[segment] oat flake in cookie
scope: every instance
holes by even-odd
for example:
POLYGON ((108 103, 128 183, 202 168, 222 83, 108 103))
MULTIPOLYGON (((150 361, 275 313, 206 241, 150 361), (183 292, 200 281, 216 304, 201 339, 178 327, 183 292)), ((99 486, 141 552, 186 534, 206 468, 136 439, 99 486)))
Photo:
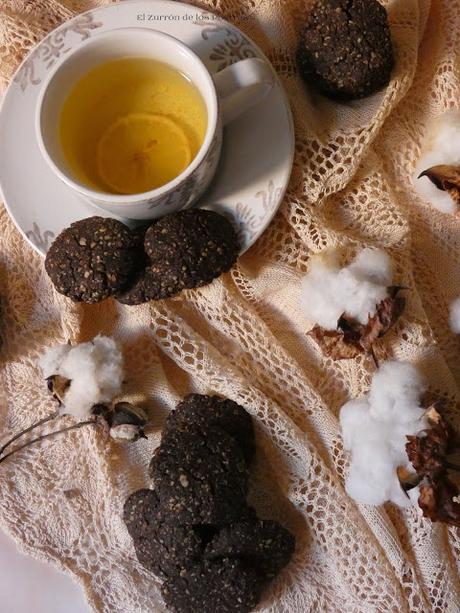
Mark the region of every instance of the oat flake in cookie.
POLYGON ((267 520, 248 519, 223 528, 208 545, 205 552, 205 559, 236 558, 242 560, 247 564, 258 569, 266 579, 274 578, 289 562, 295 549, 295 538, 291 533, 275 521, 267 520))
POLYGON ((204 433, 198 428, 189 432, 170 432, 162 438, 161 446, 156 450, 150 465, 150 475, 161 502, 162 511, 173 521, 183 524, 208 524, 221 525, 239 520, 246 507, 246 497, 248 489, 248 471, 242 451, 233 438, 221 429, 211 429, 204 433))
POLYGON ((197 563, 201 558, 204 547, 199 531, 193 527, 169 522, 167 517, 161 511, 160 504, 157 494, 152 490, 140 490, 135 492, 126 500, 124 508, 124 520, 133 541, 137 557, 140 563, 159 577, 164 578, 180 574, 184 568, 197 563))
POLYGON ((45 265, 46 270, 55 287, 58 291, 76 302, 97 303, 115 294, 126 286, 136 266, 137 254, 131 232, 124 224, 114 219, 107 219, 97 216, 75 222, 55 239, 46 256, 45 265))
POLYGON ((255 437, 253 423, 251 417, 244 408, 231 400, 218 397, 195 394, 190 394, 168 416, 164 431, 164 435, 174 430, 187 431, 199 428, 206 432, 209 428, 220 428, 233 437, 242 450, 249 465, 255 454, 255 437))
POLYGON ((150 261, 151 270, 159 276, 160 288, 157 298, 166 298, 172 296, 186 288, 190 289, 208 284, 223 273, 229 271, 239 255, 239 245, 235 230, 230 222, 223 216, 212 211, 197 209, 190 209, 166 216, 151 226, 145 236, 145 249, 150 261))
POLYGON ((376 0, 316 0, 307 17, 307 21, 301 35, 297 57, 300 74, 309 84, 331 98, 346 100, 363 98, 377 91, 389 83, 394 62, 391 34, 385 8, 376 0))
POLYGON ((152 300, 156 300, 162 292, 162 288, 159 276, 148 266, 142 268, 134 277, 134 282, 131 282, 126 290, 117 294, 116 298, 119 303, 130 306, 134 306, 144 304, 152 300))
POLYGON ((247 567, 240 560, 223 559, 212 561, 208 561, 190 568, 179 575, 168 580, 163 584, 162 593, 164 599, 170 610, 179 613, 248 613, 256 607, 261 597, 262 587, 258 573, 255 569, 247 567))

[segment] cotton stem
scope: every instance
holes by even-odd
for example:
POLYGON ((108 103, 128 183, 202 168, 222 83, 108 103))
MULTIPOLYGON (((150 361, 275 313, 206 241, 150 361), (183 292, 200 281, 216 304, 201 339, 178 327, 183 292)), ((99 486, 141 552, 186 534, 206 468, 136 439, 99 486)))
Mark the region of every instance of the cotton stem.
POLYGON ((25 434, 31 431, 37 427, 46 423, 56 418, 61 414, 57 411, 51 415, 44 418, 33 424, 29 427, 23 430, 14 436, 5 443, 0 449, 0 456, 3 455, 4 451, 14 442, 25 434))
POLYGON ((69 431, 76 430, 89 425, 96 425, 97 422, 94 420, 88 420, 65 428, 60 430, 54 431, 50 433, 42 435, 16 448, 7 454, 0 458, 0 463, 1 463, 13 455, 22 450, 38 442, 69 431))

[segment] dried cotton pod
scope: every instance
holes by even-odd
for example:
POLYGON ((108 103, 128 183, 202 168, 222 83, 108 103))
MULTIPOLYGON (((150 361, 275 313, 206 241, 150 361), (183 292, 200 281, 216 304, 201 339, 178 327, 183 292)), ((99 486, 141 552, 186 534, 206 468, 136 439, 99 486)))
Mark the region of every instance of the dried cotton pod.
POLYGON ((59 403, 59 405, 63 405, 65 396, 71 384, 71 380, 68 379, 59 375, 55 374, 46 378, 47 386, 49 391, 53 396, 59 403))
POLYGON ((147 438, 141 427, 136 426, 131 424, 122 424, 110 428, 109 434, 112 439, 118 442, 134 442, 142 438, 147 438))
POLYGON ((447 192, 457 206, 460 205, 460 166, 438 165, 427 169, 421 173, 418 178, 426 177, 441 191, 447 192))
POLYGON ((115 405, 112 413, 109 418, 110 432, 110 437, 119 442, 126 441, 134 442, 140 438, 145 438, 144 429, 148 422, 148 417, 145 411, 140 407, 127 402, 120 402, 115 405))
POLYGON ((460 112, 456 110, 449 110, 431 123, 428 127, 425 141, 422 146, 422 154, 414 170, 413 181, 415 189, 420 197, 443 213, 458 214, 460 203, 460 112))
POLYGON ((315 324, 308 334, 319 346, 324 356, 337 360, 357 358, 361 354, 373 354, 373 346, 376 341, 385 335, 398 320, 405 308, 405 300, 401 293, 404 288, 392 284, 393 276, 391 259, 384 251, 377 249, 363 249, 348 266, 340 266, 335 252, 329 252, 311 258, 308 272, 303 279, 301 305, 306 318, 315 324))
POLYGON ((126 402, 118 402, 114 407, 113 414, 111 418, 111 425, 114 426, 125 424, 135 425, 139 427, 143 427, 147 425, 148 421, 148 416, 144 409, 136 405, 126 402))

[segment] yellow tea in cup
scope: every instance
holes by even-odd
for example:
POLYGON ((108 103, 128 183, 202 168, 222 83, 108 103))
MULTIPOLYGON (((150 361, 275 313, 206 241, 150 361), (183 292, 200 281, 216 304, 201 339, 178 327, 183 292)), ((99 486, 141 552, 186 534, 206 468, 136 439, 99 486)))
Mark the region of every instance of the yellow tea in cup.
POLYGON ((181 174, 190 164, 197 154, 204 140, 207 127, 207 111, 205 102, 196 86, 184 75, 169 65, 152 59, 132 57, 115 60, 96 67, 76 83, 63 105, 59 129, 62 149, 68 164, 76 179, 86 186, 113 194, 139 194, 162 186, 181 174))

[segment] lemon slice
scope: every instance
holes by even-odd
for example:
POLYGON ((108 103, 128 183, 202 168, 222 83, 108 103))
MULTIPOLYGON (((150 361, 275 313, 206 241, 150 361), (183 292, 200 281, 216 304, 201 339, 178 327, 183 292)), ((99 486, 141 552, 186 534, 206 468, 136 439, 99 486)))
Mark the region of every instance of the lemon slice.
POLYGON ((118 119, 106 129, 99 142, 97 154, 98 170, 101 178, 108 187, 117 193, 124 194, 142 193, 160 187, 178 176, 190 164, 192 157, 191 146, 183 129, 171 118, 160 114, 138 113, 130 113, 118 119))

